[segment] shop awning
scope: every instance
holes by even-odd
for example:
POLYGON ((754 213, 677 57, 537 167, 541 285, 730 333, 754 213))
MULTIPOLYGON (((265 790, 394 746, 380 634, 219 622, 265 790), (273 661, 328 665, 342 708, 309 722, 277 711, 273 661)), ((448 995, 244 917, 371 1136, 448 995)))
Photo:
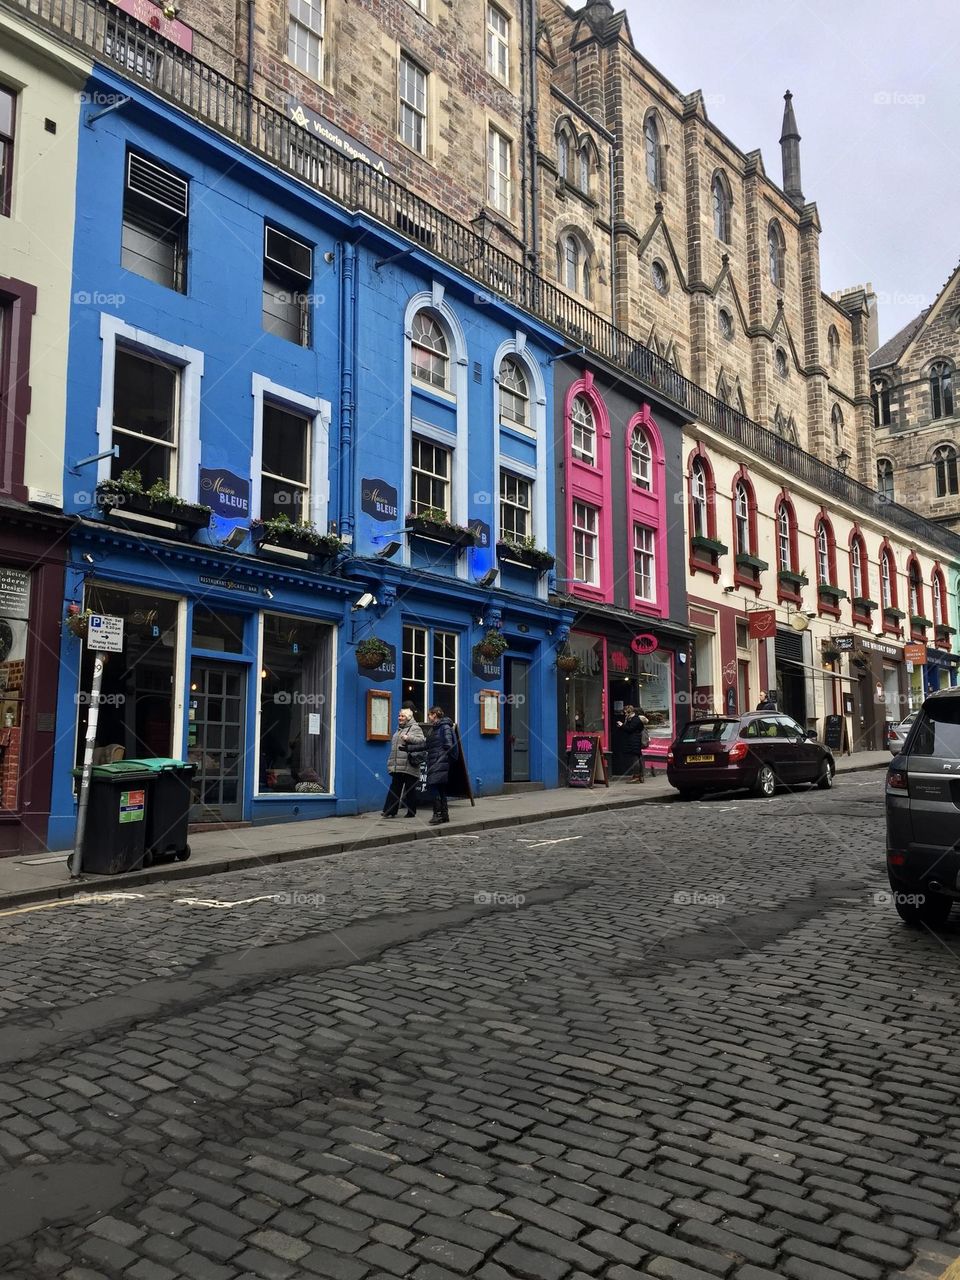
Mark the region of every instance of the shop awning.
POLYGON ((854 678, 823 667, 818 667, 792 659, 776 656, 776 666, 790 666, 800 668, 832 679, 836 679, 850 683, 856 683, 854 678))
POLYGON ((626 632, 632 635, 644 630, 662 634, 686 641, 692 641, 695 633, 690 627, 672 620, 639 614, 613 606, 594 603, 575 596, 563 594, 557 594, 550 597, 550 603, 576 610, 580 618, 593 618, 607 622, 622 624, 626 632))

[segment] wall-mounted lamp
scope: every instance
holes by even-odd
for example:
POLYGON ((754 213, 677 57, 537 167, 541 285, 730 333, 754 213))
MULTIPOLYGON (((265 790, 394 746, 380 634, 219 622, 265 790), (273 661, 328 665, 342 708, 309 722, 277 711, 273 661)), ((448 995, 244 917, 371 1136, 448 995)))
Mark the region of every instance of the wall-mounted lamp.
POLYGON ((490 569, 477 581, 477 585, 483 588, 492 586, 496 579, 499 573, 499 569, 496 567, 490 569))
POLYGON ((845 475, 851 459, 851 454, 844 448, 839 451, 836 457, 836 462, 839 469, 845 475))
POLYGON ((722 588, 724 594, 730 594, 736 591, 736 585, 727 585, 722 588))

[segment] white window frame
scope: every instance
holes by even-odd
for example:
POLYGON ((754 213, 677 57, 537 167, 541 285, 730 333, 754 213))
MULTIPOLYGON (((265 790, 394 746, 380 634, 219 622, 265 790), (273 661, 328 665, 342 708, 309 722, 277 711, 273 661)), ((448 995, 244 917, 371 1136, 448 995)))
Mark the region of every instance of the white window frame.
POLYGON ((510 70, 510 18, 499 7, 488 0, 486 7, 486 63, 488 72, 504 84, 509 84, 510 70))
POLYGON ((421 622, 404 619, 401 628, 401 694, 405 680, 403 676, 404 660, 408 654, 414 661, 414 671, 417 658, 423 661, 424 679, 421 683, 415 679, 408 682, 423 690, 424 714, 428 713, 431 706, 436 702, 435 689, 435 666, 438 661, 452 666, 453 683, 439 682, 446 687, 452 687, 454 692, 454 713, 451 719, 458 724, 459 712, 459 680, 460 634, 443 626, 425 625, 421 622), (437 652, 437 636, 453 640, 453 656, 446 656, 437 652), (414 647, 405 647, 406 634, 409 630, 414 647))
POLYGON ((324 68, 324 49, 326 5, 324 0, 288 0, 288 25, 287 60, 317 81, 322 83, 324 68), (296 56, 298 43, 309 50, 305 60, 296 56), (291 36, 300 35, 300 42, 294 41, 291 48, 291 36))
POLYGON ((735 490, 734 507, 736 543, 736 554, 747 555, 752 554, 750 534, 750 516, 748 491, 744 482, 740 479, 736 485, 735 490))
POLYGON ((401 142, 419 154, 426 155, 428 146, 429 100, 429 73, 419 62, 401 49, 398 60, 397 101, 397 135, 401 142), (405 97, 405 84, 409 84, 409 78, 404 76, 405 64, 422 78, 422 85, 415 79, 415 91, 422 91, 422 104, 405 97), (420 135, 418 146, 415 135, 418 129, 420 135))
POLYGON ((488 125, 487 157, 488 161, 488 204, 508 218, 512 218, 513 206, 513 147, 512 140, 493 125, 488 125))
POLYGON ((693 536, 709 537, 708 487, 706 469, 699 458, 694 460, 691 475, 691 487, 693 536))
POLYGON ((880 559, 881 605, 883 609, 893 608, 893 596, 889 554, 883 549, 880 559))
POLYGON ((657 593, 656 570, 656 529, 634 521, 633 534, 633 582, 635 599, 652 604, 656 603, 657 593), (641 581, 646 581, 649 585, 648 592, 641 589, 641 581), (644 544, 638 546, 638 540, 644 544))
POLYGON ((594 505, 575 499, 572 506, 573 580, 584 585, 596 586, 600 585, 599 540, 599 509, 594 505), (592 565, 591 577, 581 576, 578 560, 586 570, 587 561, 592 565), (588 540, 592 541, 592 555, 588 555, 588 540))
POLYGON ((515 468, 508 465, 501 465, 499 479, 499 516, 498 525, 500 536, 520 541, 533 536, 534 514, 534 491, 535 481, 515 468), (524 513, 525 532, 518 535, 513 532, 506 532, 504 524, 504 508, 524 513), (518 498, 522 487, 526 489, 526 503, 514 499, 504 493, 505 481, 513 481, 517 486, 518 498))
POLYGON ((789 572, 793 572, 792 545, 792 532, 790 514, 785 503, 781 503, 777 515, 777 542, 778 570, 789 572))
POLYGON ((573 398, 570 411, 571 423, 571 431, 570 444, 572 457, 587 465, 595 467, 597 463, 597 425, 596 416, 587 398, 581 394, 573 398), (584 404, 590 423, 578 422, 575 416, 577 404, 584 404), (580 443, 578 447, 578 432, 580 443), (589 449, 585 446, 589 443, 589 449))
POLYGON ((318 397, 312 397, 274 383, 262 375, 254 374, 252 378, 253 416, 253 444, 250 467, 251 485, 251 513, 253 518, 259 517, 262 486, 262 454, 264 401, 299 412, 312 419, 310 430, 309 495, 307 506, 307 517, 322 533, 326 532, 330 497, 329 474, 329 435, 331 419, 331 403, 318 397))
POLYGON ((831 585, 830 578, 830 555, 829 538, 825 524, 822 520, 817 527, 817 559, 818 581, 819 585, 831 585))
POLYGON ((513 354, 509 352, 497 361, 497 373, 495 381, 497 389, 497 415, 500 426, 522 433, 526 436, 536 433, 536 428, 531 419, 530 379, 522 362, 513 354), (524 406, 524 422, 518 422, 503 411, 503 400, 505 388, 508 394, 522 401, 524 406), (505 382, 502 375, 504 364, 517 371, 524 383, 524 391, 518 390, 515 385, 505 382))
POLYGON ((931 593, 933 620, 935 625, 943 624, 946 620, 943 605, 943 595, 940 584, 940 579, 938 575, 934 573, 931 580, 931 593))
POLYGON ((186 502, 197 502, 201 451, 200 434, 201 384, 204 366, 204 354, 201 350, 171 342, 125 323, 117 317, 100 313, 100 336, 103 344, 100 400, 97 413, 97 435, 100 452, 106 455, 98 462, 97 481, 110 479, 113 437, 114 391, 117 345, 180 368, 178 407, 176 427, 177 455, 171 491, 186 502))
POLYGON ((865 596, 863 577, 863 558, 859 538, 854 537, 851 547, 851 564, 854 589, 857 596, 865 596))
POLYGON ((409 368, 411 378, 420 386, 435 392, 445 392, 449 394, 451 390, 451 340, 437 316, 431 314, 429 307, 422 307, 411 317, 411 348, 409 368), (413 359, 413 349, 430 352, 434 357, 443 359, 443 382, 439 384, 420 376, 416 371, 413 359), (441 353, 421 339, 413 336, 413 325, 421 315, 425 316, 438 330, 446 348, 445 352, 441 353))
MULTIPOLYGON (((548 495, 550 484, 547 469, 548 452, 546 392, 541 369, 536 357, 527 354, 527 337, 521 330, 517 330, 513 339, 503 343, 494 354, 494 366, 498 371, 504 359, 509 359, 519 367, 528 388, 528 428, 520 428, 515 424, 501 422, 495 459, 497 470, 504 469, 532 483, 531 533, 538 547, 547 548, 550 535, 548 527, 548 495), (532 464, 515 456, 517 442, 509 436, 511 430, 521 433, 528 446, 534 445, 534 456, 532 464), (505 445, 511 452, 505 452, 505 445)), ((548 593, 547 574, 537 576, 535 595, 546 600, 548 593)), ((499 502, 495 508, 497 519, 495 538, 499 538, 499 502)))
POLYGON ((448 518, 452 520, 453 490, 453 480, 455 460, 455 450, 452 444, 429 437, 416 428, 412 433, 409 484, 410 501, 409 505, 410 511, 416 514, 415 509, 416 500, 413 481, 414 474, 426 476, 433 482, 442 481, 445 491, 445 502, 441 504, 429 503, 428 506, 444 510, 448 518), (424 469, 416 466, 414 461, 415 445, 426 446, 446 454, 448 461, 446 475, 424 469))
POLYGON ((633 485, 646 492, 653 492, 653 454, 649 435, 642 426, 637 426, 634 431, 631 446, 631 480, 633 485))

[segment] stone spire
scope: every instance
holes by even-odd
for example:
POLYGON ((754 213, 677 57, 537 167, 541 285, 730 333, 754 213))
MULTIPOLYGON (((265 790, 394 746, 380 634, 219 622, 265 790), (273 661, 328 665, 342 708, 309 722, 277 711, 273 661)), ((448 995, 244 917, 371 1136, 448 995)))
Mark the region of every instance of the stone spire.
POLYGON ((788 90, 784 95, 785 103, 780 141, 782 158, 783 182, 783 190, 794 205, 803 205, 804 201, 801 182, 800 149, 800 138, 792 105, 792 93, 788 90))

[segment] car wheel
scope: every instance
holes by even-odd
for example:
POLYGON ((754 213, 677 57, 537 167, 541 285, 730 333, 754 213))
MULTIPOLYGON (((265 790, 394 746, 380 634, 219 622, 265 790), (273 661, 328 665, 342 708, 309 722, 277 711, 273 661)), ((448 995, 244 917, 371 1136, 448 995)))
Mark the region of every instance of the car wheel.
POLYGON ((951 899, 940 895, 916 891, 910 893, 894 890, 894 903, 897 913, 902 921, 909 926, 914 927, 928 926, 935 927, 945 924, 950 914, 953 903, 951 899))
POLYGON ((832 788, 834 784, 835 768, 828 760, 824 765, 824 769, 816 783, 817 787, 822 790, 828 790, 832 788))
POLYGON ((755 780, 753 787, 754 794, 765 798, 769 798, 773 796, 776 788, 776 778, 772 768, 768 765, 763 765, 760 769, 755 780))

